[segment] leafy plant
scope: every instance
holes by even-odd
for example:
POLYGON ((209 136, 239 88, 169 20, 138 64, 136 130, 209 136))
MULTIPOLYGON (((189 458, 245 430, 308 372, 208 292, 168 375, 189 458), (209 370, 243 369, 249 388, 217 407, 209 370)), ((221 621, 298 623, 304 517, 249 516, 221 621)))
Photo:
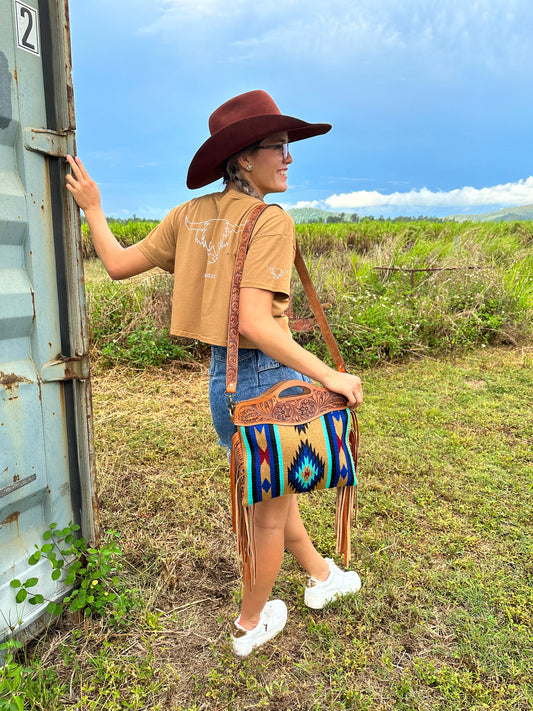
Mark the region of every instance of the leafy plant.
MULTIPOLYGON (((138 242, 148 235, 151 230, 158 224, 158 222, 138 218, 134 215, 133 219, 128 219, 124 220, 113 218, 108 218, 108 223, 111 230, 120 243, 124 246, 129 246, 138 242)), ((84 219, 81 226, 82 238, 82 252, 85 259, 96 257, 96 253, 87 223, 84 219)))
POLYGON ((128 363, 138 367, 146 367, 147 365, 158 366, 170 360, 184 360, 189 357, 187 351, 177 343, 171 339, 166 330, 158 330, 153 322, 146 321, 126 336, 124 344, 122 339, 112 341, 102 348, 101 354, 105 364, 110 365, 117 362, 128 363))
MULTIPOLYGON (((321 301, 328 304, 327 315, 347 363, 358 367, 428 355, 436 356, 488 345, 528 344, 533 336, 532 223, 458 223, 447 221, 387 221, 365 219, 350 223, 296 225, 296 234, 321 301)), ((86 263, 90 337, 100 365, 107 367, 120 363, 142 368, 207 354, 204 347, 169 336, 173 276, 156 270, 132 279, 112 283, 98 263, 93 260, 86 263)), ((140 221, 109 223, 114 233, 123 244, 132 244, 144 237, 153 225, 140 221)), ((311 316, 299 279, 293 279, 292 311, 297 320, 311 316)), ((325 351, 320 334, 316 328, 314 332, 296 333, 294 338, 312 351, 324 357, 325 351)))
MULTIPOLYGON (((97 614, 101 615, 105 611, 109 612, 112 620, 118 622, 130 608, 129 591, 118 593, 115 589, 119 580, 117 573, 121 567, 116 557, 122 552, 115 542, 108 541, 100 548, 89 547, 83 537, 75 537, 81 527, 71 522, 64 529, 58 528, 56 523, 52 523, 42 536, 46 542, 41 546, 35 545, 36 550, 28 560, 29 565, 34 565, 44 558, 48 559, 52 568, 51 577, 55 582, 61 578, 66 587, 73 587, 73 591, 60 602, 48 600, 46 610, 53 615, 60 615, 66 609, 72 612, 81 612, 86 616, 97 614)), ((22 603, 27 600, 30 605, 41 605, 47 601, 42 593, 32 591, 39 583, 38 577, 31 577, 24 581, 13 579, 10 584, 16 591, 16 603, 22 603)))
POLYGON ((24 707, 23 699, 20 693, 23 689, 24 677, 24 668, 15 661, 14 654, 17 650, 21 648, 22 644, 16 640, 10 639, 0 645, 0 655, 4 656, 4 666, 0 666, 0 711, 23 711, 24 707))

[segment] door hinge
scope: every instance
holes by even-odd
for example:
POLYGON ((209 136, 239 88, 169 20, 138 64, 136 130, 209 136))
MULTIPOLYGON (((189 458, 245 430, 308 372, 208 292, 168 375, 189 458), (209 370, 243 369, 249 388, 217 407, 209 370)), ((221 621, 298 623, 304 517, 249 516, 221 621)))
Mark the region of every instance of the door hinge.
POLYGON ((68 154, 72 154, 74 150, 74 134, 72 131, 64 132, 57 132, 46 129, 30 128, 24 128, 24 145, 26 149, 36 152, 55 157, 62 157, 68 154))
POLYGON ((40 373, 41 381, 48 382, 72 380, 84 380, 88 378, 90 372, 88 355, 68 357, 61 357, 50 361, 42 365, 40 373))

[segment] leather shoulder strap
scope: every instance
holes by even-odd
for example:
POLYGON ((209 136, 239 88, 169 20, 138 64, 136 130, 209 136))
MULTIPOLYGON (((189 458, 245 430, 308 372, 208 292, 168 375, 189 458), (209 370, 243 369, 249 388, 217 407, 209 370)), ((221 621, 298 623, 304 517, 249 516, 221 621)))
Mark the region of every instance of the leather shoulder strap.
POLYGON ((238 347, 239 335, 238 320, 240 293, 240 288, 248 246, 253 229, 259 216, 268 206, 263 203, 254 208, 247 221, 241 238, 236 257, 231 287, 228 325, 226 373, 226 394, 232 394, 236 392, 238 362, 238 347))
MULTIPOLYGON (((255 225, 262 212, 270 206, 263 203, 254 208, 246 223, 237 252, 230 295, 230 303, 228 325, 226 373, 226 394, 230 395, 236 392, 238 365, 238 351, 239 331, 238 322, 240 291, 245 261, 249 242, 255 225)), ((295 265, 301 280, 310 305, 334 362, 340 372, 346 372, 345 364, 313 285, 298 245, 296 245, 295 265)))
POLYGON ((321 303, 317 295, 298 244, 296 246, 295 265, 303 286, 306 295, 314 315, 318 323, 323 337, 330 353, 337 368, 341 372, 346 372, 345 364, 335 339, 328 322, 321 303))

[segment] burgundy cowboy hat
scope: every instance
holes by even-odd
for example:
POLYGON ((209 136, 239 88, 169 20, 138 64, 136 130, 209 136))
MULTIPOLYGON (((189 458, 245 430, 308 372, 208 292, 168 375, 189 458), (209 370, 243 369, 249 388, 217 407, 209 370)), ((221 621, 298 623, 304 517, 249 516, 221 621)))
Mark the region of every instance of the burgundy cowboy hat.
POLYGON ((239 151, 273 133, 287 130, 289 143, 329 132, 331 124, 321 123, 309 123, 293 117, 282 115, 272 98, 261 89, 242 94, 227 101, 212 113, 209 119, 210 136, 198 150, 192 160, 188 170, 187 185, 190 189, 200 188, 223 176, 225 161, 239 151))

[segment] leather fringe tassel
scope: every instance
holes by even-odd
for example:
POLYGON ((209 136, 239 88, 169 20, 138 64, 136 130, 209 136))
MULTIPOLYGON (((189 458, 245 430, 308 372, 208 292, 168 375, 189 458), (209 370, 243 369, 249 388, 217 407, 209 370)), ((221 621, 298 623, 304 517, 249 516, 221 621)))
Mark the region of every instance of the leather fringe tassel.
MULTIPOLYGON (((346 568, 351 558, 351 533, 354 510, 355 508, 355 522, 357 522, 357 517, 358 495, 357 485, 338 488, 337 491, 335 525, 336 547, 336 553, 340 554, 344 553, 344 563, 346 568)), ((353 410, 350 413, 353 427, 351 428, 349 438, 349 443, 354 463, 355 472, 357 471, 359 439, 359 430, 357 418, 353 410)))
POLYGON ((237 464, 239 458, 234 456, 234 447, 232 451, 230 470, 233 530, 236 536, 238 551, 242 564, 243 585, 249 584, 250 588, 253 589, 256 577, 256 554, 254 528, 254 522, 255 506, 244 507, 242 502, 243 480, 243 471, 237 464))
POLYGON ((354 506, 354 502, 357 498, 357 490, 356 486, 347 486, 337 488, 335 524, 336 550, 336 554, 344 554, 344 564, 347 568, 351 558, 351 534, 354 506))

